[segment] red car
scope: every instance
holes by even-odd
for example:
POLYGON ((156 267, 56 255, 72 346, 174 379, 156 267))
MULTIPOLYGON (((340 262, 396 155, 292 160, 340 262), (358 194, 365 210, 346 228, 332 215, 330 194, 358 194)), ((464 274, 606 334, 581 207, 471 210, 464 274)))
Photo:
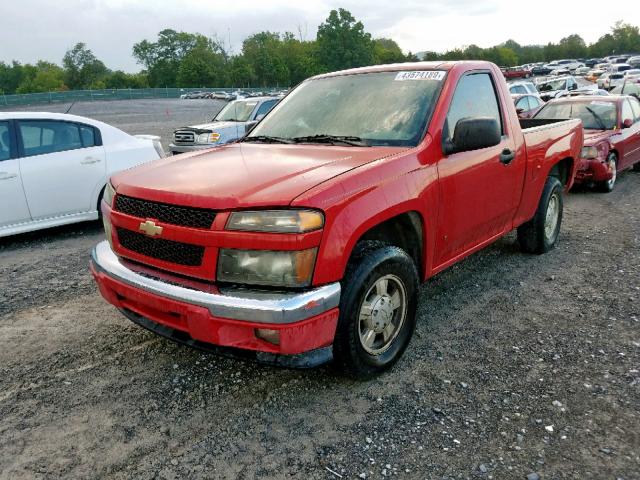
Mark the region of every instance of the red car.
POLYGON ((528 94, 511 94, 519 118, 531 118, 544 106, 544 102, 538 95, 528 94))
POLYGON ((527 78, 531 77, 532 73, 530 69, 526 69, 521 67, 501 67, 501 71, 506 79, 523 78, 527 78))
POLYGON ((522 251, 541 254, 555 247, 562 219, 563 191, 571 187, 584 135, 580 121, 548 122, 522 129, 500 69, 488 62, 421 62, 369 67, 316 76, 298 85, 241 141, 204 151, 177 155, 114 176, 101 204, 107 239, 93 250, 91 267, 102 295, 132 321, 170 339, 213 352, 251 352, 260 361, 305 368, 333 360, 357 377, 369 377, 391 367, 407 348, 415 327, 419 284, 516 228, 522 251))
POLYGON ((585 139, 575 183, 595 185, 600 191, 609 192, 613 190, 618 174, 626 169, 640 170, 640 102, 634 96, 618 95, 597 97, 587 96, 557 99, 548 103, 535 115, 535 119, 559 119, 578 118, 582 120, 585 130, 585 139))

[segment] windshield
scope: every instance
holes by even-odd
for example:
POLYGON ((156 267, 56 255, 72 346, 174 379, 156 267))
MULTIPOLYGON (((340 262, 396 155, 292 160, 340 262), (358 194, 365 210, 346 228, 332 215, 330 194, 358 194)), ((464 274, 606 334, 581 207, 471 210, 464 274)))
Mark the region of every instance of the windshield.
POLYGON ((552 103, 548 104, 539 111, 535 118, 548 119, 581 119, 585 129, 610 130, 615 128, 617 116, 616 111, 616 105, 611 102, 598 100, 587 102, 570 102, 552 103))
POLYGON ((257 104, 257 101, 243 101, 239 100, 228 103, 218 114, 214 119, 216 121, 228 121, 245 122, 249 120, 252 112, 257 104))
POLYGON ((321 78, 304 82, 279 104, 251 133, 247 138, 267 136, 293 140, 317 136, 346 137, 358 140, 366 145, 416 146, 421 139, 430 113, 445 75, 444 71, 420 71, 416 72, 387 72, 345 75, 321 78))
POLYGON ((566 79, 561 79, 557 80, 545 82, 538 85, 538 91, 540 92, 560 90, 564 90, 566 87, 566 79))

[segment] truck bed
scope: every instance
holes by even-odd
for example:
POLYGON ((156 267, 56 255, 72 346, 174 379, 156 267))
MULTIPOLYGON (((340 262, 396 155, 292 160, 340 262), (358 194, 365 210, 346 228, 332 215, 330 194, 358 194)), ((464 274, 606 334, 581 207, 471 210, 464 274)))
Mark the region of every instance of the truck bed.
POLYGON ((564 122, 571 121, 570 119, 566 120, 560 119, 541 119, 532 118, 528 119, 518 119, 522 130, 527 130, 544 126, 548 126, 559 123, 564 122))

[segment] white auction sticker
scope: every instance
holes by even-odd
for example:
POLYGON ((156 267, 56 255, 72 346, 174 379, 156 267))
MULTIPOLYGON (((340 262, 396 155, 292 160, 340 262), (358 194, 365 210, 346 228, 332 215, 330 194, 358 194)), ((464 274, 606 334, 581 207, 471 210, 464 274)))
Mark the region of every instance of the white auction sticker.
POLYGON ((431 71, 427 70, 425 71, 404 71, 398 72, 395 78, 396 81, 419 80, 430 80, 441 81, 444 79, 446 72, 444 71, 435 70, 431 71))

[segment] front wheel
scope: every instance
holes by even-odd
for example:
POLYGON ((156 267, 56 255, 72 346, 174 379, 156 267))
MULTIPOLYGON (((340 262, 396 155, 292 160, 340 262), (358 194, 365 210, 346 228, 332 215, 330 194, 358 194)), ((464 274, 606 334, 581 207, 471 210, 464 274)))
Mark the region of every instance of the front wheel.
POLYGON ((558 239, 562 220, 563 210, 563 197, 562 193, 563 189, 562 185, 558 178, 554 177, 548 177, 545 184, 535 215, 530 221, 518 227, 517 232, 518 241, 522 250, 527 253, 533 253, 540 254, 548 252, 555 247, 558 239))
POLYGON ((357 245, 342 283, 343 288, 340 304, 340 316, 333 347, 336 362, 341 368, 357 378, 370 378, 388 369, 401 357, 408 345, 415 329, 416 318, 417 295, 419 282, 416 266, 410 256, 402 249, 379 242, 367 241, 357 245))
POLYGON ((609 180, 597 183, 596 185, 598 190, 605 193, 613 192, 617 178, 617 157, 615 153, 610 153, 607 158, 606 163, 608 167, 612 172, 612 176, 609 180))

